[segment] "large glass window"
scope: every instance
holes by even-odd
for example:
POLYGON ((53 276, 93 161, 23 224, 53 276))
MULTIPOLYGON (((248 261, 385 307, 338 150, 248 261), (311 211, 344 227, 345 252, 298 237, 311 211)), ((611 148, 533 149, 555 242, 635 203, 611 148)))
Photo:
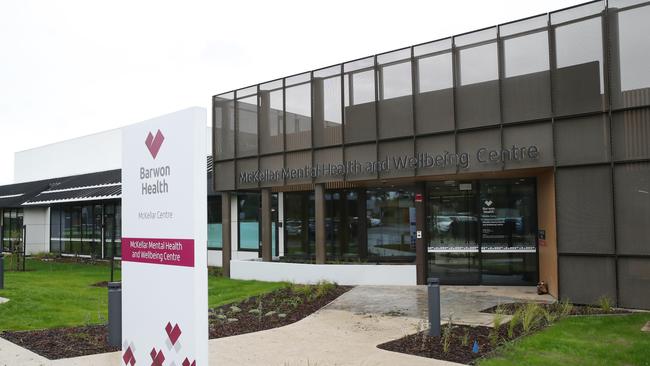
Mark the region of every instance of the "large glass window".
POLYGON ((409 135, 413 133, 412 123, 413 115, 411 63, 411 50, 409 48, 377 56, 379 84, 379 138, 388 138, 409 135))
POLYGON ((234 157, 235 125, 233 93, 228 93, 214 97, 214 109, 213 113, 214 123, 214 154, 216 160, 225 159, 229 159, 234 157))
POLYGON ((369 260, 377 259, 386 260, 394 259, 405 260, 415 260, 415 244, 416 238, 415 227, 416 219, 414 201, 414 193, 412 189, 404 188, 392 188, 390 189, 375 189, 367 190, 366 195, 367 247, 369 260))
POLYGON ((555 113, 559 115, 573 114, 603 110, 605 105, 604 84, 602 18, 598 16, 580 20, 578 19, 600 13, 604 7, 604 1, 551 14, 551 21, 554 27, 556 66, 553 85, 555 113))
POLYGON ((326 220, 325 227, 326 231, 327 253, 328 259, 341 260, 355 260, 360 258, 359 246, 360 232, 363 228, 359 213, 361 212, 359 193, 356 191, 336 190, 338 191, 329 191, 325 193, 326 205, 326 220))
POLYGON ((610 21, 610 47, 612 54, 612 84, 614 106, 619 108, 650 105, 650 73, 647 68, 650 63, 650 44, 647 37, 650 32, 650 5, 628 9, 617 12, 616 5, 610 1, 610 12, 612 21, 610 21))
POLYGON ((458 61, 457 76, 458 86, 456 92, 456 113, 457 128, 469 128, 500 123, 499 96, 499 77, 496 35, 496 27, 461 36, 455 38, 458 61))
POLYGON ((279 152, 284 149, 284 143, 283 139, 284 133, 284 111, 283 80, 276 81, 260 85, 259 97, 260 111, 259 133, 260 135, 260 154, 279 152))
POLYGON ((313 106, 314 147, 326 146, 340 144, 342 141, 342 102, 341 65, 332 67, 314 72, 314 78, 312 82, 313 106))
POLYGON ((285 88, 286 101, 286 119, 285 123, 286 143, 286 150, 305 149, 311 147, 311 97, 310 74, 308 73, 285 79, 286 89, 285 88))
POLYGON ((315 257, 315 209, 314 194, 311 192, 284 192, 284 219, 285 241, 285 255, 288 257, 311 259, 315 257))
POLYGON ((551 111, 550 103, 549 42, 547 28, 548 16, 545 15, 523 21, 500 26, 500 34, 502 38, 503 56, 503 78, 502 82, 503 118, 504 122, 510 122, 537 119, 548 117, 551 111))
POLYGON ((119 203, 108 202, 103 204, 92 204, 76 205, 72 204, 52 206, 50 210, 50 250, 62 254, 92 256, 99 258, 109 258, 114 255, 119 258, 121 251, 121 207, 119 203))
POLYGON ((239 250, 259 251, 260 243, 260 212, 261 202, 259 193, 246 193, 237 195, 238 202, 239 246, 239 250))
POLYGON ((252 87, 237 92, 237 115, 237 137, 236 141, 237 147, 237 156, 240 157, 254 155, 258 153, 258 132, 257 127, 258 123, 257 118, 258 113, 257 108, 257 100, 256 87, 252 87))
POLYGON ((208 249, 222 249, 222 217, 221 196, 209 196, 208 199, 208 244, 207 242, 208 249))
POLYGON ((454 130, 453 73, 451 47, 451 38, 414 47, 414 54, 416 58, 417 79, 416 96, 416 132, 421 133, 427 133, 454 130))
POLYGON ((376 136, 375 82, 374 57, 368 58, 344 64, 344 75, 345 139, 346 142, 353 142, 375 140, 376 136))
POLYGON ((4 209, 2 219, 2 251, 10 251, 15 250, 16 246, 22 244, 23 230, 23 209, 17 208, 19 209, 4 209))

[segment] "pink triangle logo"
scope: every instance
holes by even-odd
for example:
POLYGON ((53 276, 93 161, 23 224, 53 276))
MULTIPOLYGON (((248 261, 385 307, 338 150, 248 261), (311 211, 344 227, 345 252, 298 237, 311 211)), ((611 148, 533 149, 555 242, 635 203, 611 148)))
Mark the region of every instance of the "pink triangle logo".
POLYGON ((150 131, 145 141, 145 145, 146 145, 153 158, 155 159, 165 138, 164 137, 160 130, 158 130, 155 136, 155 138, 151 132, 150 131))

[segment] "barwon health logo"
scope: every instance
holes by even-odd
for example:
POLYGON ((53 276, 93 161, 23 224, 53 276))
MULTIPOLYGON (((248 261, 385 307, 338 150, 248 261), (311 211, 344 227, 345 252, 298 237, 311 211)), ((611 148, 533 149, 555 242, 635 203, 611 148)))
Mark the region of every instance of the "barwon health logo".
POLYGON ((146 145, 153 158, 156 159, 158 153, 165 138, 161 131, 157 130, 155 137, 150 131, 145 141, 145 145, 146 145))

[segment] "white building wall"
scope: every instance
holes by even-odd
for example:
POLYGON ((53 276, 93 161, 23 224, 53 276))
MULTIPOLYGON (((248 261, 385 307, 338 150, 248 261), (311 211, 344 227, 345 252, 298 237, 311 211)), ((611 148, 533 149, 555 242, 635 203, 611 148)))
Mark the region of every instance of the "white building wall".
MULTIPOLYGON (((121 169, 122 129, 115 129, 30 149, 14 153, 14 182, 18 183, 110 170, 121 169)), ((211 127, 207 127, 208 144, 206 156, 212 154, 211 127)))
POLYGON ((26 252, 28 255, 42 252, 49 252, 49 235, 50 231, 49 222, 49 208, 41 207, 25 207, 23 211, 24 214, 23 223, 26 227, 26 252))

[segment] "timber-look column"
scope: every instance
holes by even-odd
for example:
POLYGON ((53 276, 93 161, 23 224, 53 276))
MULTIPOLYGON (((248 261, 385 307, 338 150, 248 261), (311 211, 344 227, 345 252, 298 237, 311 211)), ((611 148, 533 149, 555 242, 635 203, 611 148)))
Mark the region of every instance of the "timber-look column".
POLYGON ((272 218, 271 195, 271 188, 263 188, 261 191, 261 221, 262 257, 263 261, 272 262, 272 218))
POLYGON ((231 194, 227 192, 223 192, 221 196, 222 204, 222 269, 224 277, 229 278, 230 276, 231 245, 231 194))
POLYGON ((325 264, 326 260, 325 227, 325 188, 324 184, 315 184, 315 246, 316 264, 325 264))
POLYGON ((416 280, 418 285, 423 285, 427 284, 427 244, 426 235, 427 237, 426 228, 426 191, 424 183, 418 183, 415 190, 416 196, 415 202, 416 214, 416 280), (417 235, 418 232, 421 235, 417 235))

